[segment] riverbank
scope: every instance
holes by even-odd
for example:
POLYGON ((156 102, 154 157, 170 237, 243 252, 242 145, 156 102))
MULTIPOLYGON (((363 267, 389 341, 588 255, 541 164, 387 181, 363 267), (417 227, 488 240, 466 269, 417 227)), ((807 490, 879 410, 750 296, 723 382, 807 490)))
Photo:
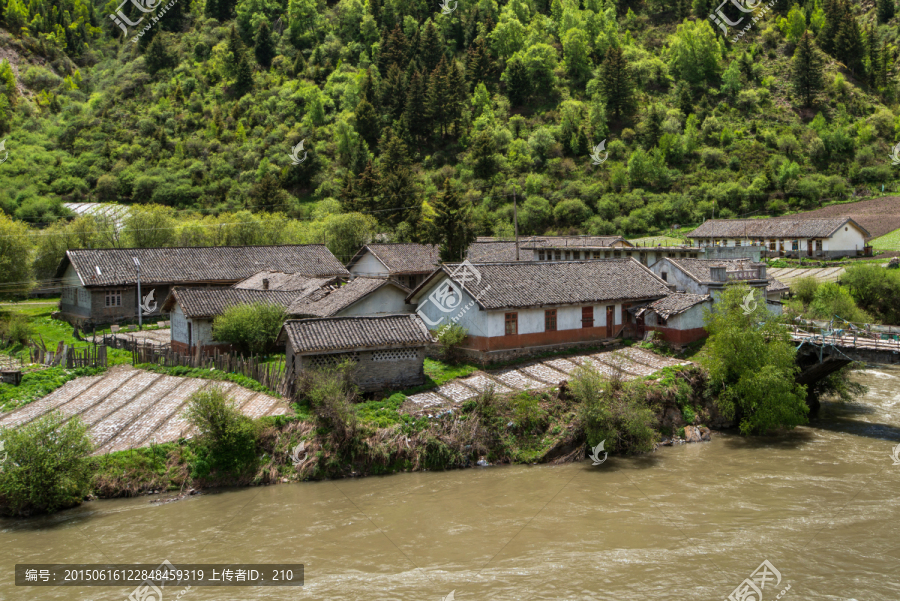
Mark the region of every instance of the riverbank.
MULTIPOLYGON (((202 441, 192 439, 114 453, 98 458, 91 493, 96 498, 132 496, 158 491, 181 492, 212 487, 265 485, 282 482, 322 480, 419 471, 457 469, 481 465, 563 463, 585 459, 589 424, 580 400, 567 381, 556 389, 501 395, 488 391, 458 406, 430 416, 414 416, 400 410, 407 398, 401 394, 355 404, 354 416, 331 422, 308 406, 295 404, 296 415, 257 419, 256 454, 235 470, 215 470, 216 461, 202 441)), ((667 368, 653 376, 619 384, 615 394, 618 399, 641 399, 652 416, 652 434, 634 438, 627 416, 612 415, 604 424, 610 430, 606 450, 623 455, 655 449, 656 445, 685 437, 684 426, 720 428, 732 425, 717 412, 709 395, 706 369, 695 365, 667 368)))

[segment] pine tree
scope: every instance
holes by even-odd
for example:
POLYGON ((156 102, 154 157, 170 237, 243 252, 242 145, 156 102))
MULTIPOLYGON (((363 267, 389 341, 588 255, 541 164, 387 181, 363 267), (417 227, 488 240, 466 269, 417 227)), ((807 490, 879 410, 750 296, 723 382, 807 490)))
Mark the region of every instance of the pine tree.
POLYGON ((874 26, 870 25, 865 33, 866 63, 866 74, 868 83, 870 87, 876 87, 880 68, 879 66, 880 60, 880 47, 878 43, 876 31, 874 26))
POLYGON ((403 75, 398 64, 394 63, 388 69, 387 74, 381 82, 380 93, 381 105, 390 116, 391 120, 397 120, 401 118, 403 111, 406 92, 403 75))
POLYGON ((895 7, 894 0, 877 0, 877 18, 879 23, 886 23, 894 17, 895 13, 895 7))
POLYGON ((435 212, 434 223, 431 236, 433 243, 440 245, 439 254, 441 262, 462 262, 465 258, 468 247, 475 241, 476 237, 472 215, 471 204, 461 199, 459 193, 452 187, 449 178, 444 181, 441 192, 434 198, 433 207, 435 212))
POLYGON ((835 50, 835 42, 844 12, 843 9, 842 0, 824 0, 822 7, 825 17, 825 22, 819 34, 818 40, 821 47, 827 54, 834 54, 835 50))
POLYGON ((448 113, 448 102, 450 93, 447 64, 444 58, 442 58, 435 69, 430 75, 427 94, 427 112, 434 127, 438 128, 442 136, 446 135, 447 128, 453 118, 448 113))
POLYGON ((241 98, 253 88, 253 73, 245 54, 241 53, 238 60, 233 88, 236 96, 241 98))
POLYGON ((456 134, 459 135, 459 131, 463 112, 463 108, 468 99, 468 88, 462 71, 454 59, 449 60, 447 83, 448 81, 449 111, 448 119, 453 126, 456 134))
POLYGON ((386 39, 380 53, 380 68, 382 73, 387 72, 390 66, 396 64, 403 66, 407 65, 409 53, 409 43, 407 38, 398 24, 386 39))
POLYGON ((498 160, 495 153, 495 147, 493 138, 490 133, 486 131, 481 131, 475 138, 473 144, 470 158, 473 165, 473 172, 476 178, 489 179, 498 171, 498 160))
POLYGON ((479 83, 483 83, 492 77, 494 69, 494 63, 484 38, 479 38, 472 47, 469 48, 467 55, 467 76, 471 90, 479 83))
POLYGON ((883 41, 881 48, 881 57, 879 63, 879 73, 877 85, 882 88, 888 87, 889 74, 892 70, 892 56, 886 41, 883 41))
POLYGON ((374 166, 373 162, 369 160, 355 183, 356 191, 358 198, 357 206, 370 210, 376 205, 381 186, 380 177, 374 166))
POLYGON ((254 54, 258 64, 265 69, 269 69, 273 59, 276 55, 276 49, 269 25, 266 21, 262 21, 259 25, 256 33, 254 47, 254 54))
POLYGON ((428 119, 427 92, 423 78, 419 72, 415 72, 412 77, 409 84, 404 115, 404 122, 410 135, 415 140, 420 140, 426 138, 430 132, 430 119, 428 119))
POLYGON ((862 58, 866 55, 859 26, 849 6, 845 2, 845 17, 842 21, 835 39, 835 55, 853 74, 860 74, 863 70, 862 58))
POLYGON ((380 119, 373 105, 369 103, 365 95, 362 96, 355 110, 355 129, 368 144, 371 149, 375 146, 381 134, 380 127, 380 119))
POLYGON ((633 112, 634 108, 633 84, 628 64, 625 59, 621 48, 613 46, 607 52, 606 59, 601 68, 601 87, 607 103, 607 109, 613 118, 620 119, 627 117, 633 112))
POLYGON ((526 69, 521 60, 515 59, 508 62, 504 75, 506 79, 506 91, 511 103, 516 106, 524 104, 531 95, 532 91, 529 77, 526 69))
POLYGON ((382 218, 388 224, 393 227, 404 221, 415 225, 419 212, 417 199, 418 193, 410 167, 410 160, 407 147, 400 137, 394 134, 391 129, 387 128, 379 146, 384 149, 380 158, 379 173, 379 193, 380 207, 383 211, 382 218))
POLYGON ((815 98, 824 88, 824 79, 823 74, 824 62, 810 36, 809 32, 805 32, 799 41, 793 57, 792 72, 792 79, 795 95, 802 100, 806 107, 811 106, 815 98))
POLYGON ((241 59, 245 51, 245 47, 236 30, 233 23, 229 32, 227 43, 227 52, 225 58, 225 68, 229 77, 235 77, 238 72, 238 67, 241 59))
POLYGON ((287 194, 281 187, 276 177, 270 173, 266 173, 259 181, 251 187, 250 196, 253 200, 256 208, 260 209, 264 209, 272 212, 285 210, 289 199, 287 194))
POLYGON ((155 36, 147 48, 144 57, 147 70, 152 76, 161 70, 173 66, 175 60, 166 47, 165 43, 161 40, 161 36, 155 36))
POLYGON ((356 190, 355 183, 355 178, 352 173, 348 173, 344 185, 338 195, 338 199, 340 203, 342 212, 347 213, 360 211, 358 205, 359 201, 356 190))
POLYGON ((418 56, 426 72, 430 72, 434 70, 444 53, 444 40, 437 28, 431 20, 426 26, 418 44, 419 49, 418 56))

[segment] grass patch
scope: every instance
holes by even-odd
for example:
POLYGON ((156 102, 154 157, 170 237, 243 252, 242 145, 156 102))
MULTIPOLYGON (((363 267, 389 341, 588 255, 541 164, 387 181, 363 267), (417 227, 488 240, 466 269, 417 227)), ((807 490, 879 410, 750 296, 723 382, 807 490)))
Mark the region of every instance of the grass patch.
POLYGON ((226 381, 234 383, 254 391, 264 393, 278 398, 282 396, 249 377, 240 374, 223 372, 215 369, 195 368, 184 366, 164 366, 156 364, 145 363, 134 365, 135 368, 178 377, 189 377, 220 381, 226 381))
POLYGON ((627 240, 632 244, 639 247, 646 247, 662 245, 663 246, 681 246, 687 243, 685 239, 662 235, 658 236, 651 236, 627 240))
POLYGON ((875 250, 890 251, 900 251, 900 228, 873 240, 869 243, 875 250))
POLYGON ((54 367, 43 370, 25 373, 19 386, 0 383, 0 411, 6 412, 44 397, 76 377, 98 375, 106 370, 102 368, 80 368, 68 370, 60 367, 54 367))

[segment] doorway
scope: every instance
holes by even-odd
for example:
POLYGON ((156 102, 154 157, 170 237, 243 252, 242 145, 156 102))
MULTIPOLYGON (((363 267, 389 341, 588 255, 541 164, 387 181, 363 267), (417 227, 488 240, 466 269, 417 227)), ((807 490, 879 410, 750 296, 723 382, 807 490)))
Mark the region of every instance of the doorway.
POLYGON ((606 306, 606 336, 611 339, 614 335, 614 306, 606 306))

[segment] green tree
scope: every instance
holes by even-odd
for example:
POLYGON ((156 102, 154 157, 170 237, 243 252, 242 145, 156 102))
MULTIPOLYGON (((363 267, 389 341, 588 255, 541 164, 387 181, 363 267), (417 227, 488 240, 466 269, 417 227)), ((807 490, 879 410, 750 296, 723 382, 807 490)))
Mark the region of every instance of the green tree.
POLYGON ((522 105, 532 95, 532 90, 526 69, 521 59, 516 58, 509 61, 501 77, 505 84, 508 97, 513 105, 522 105))
POLYGON ((255 36, 254 53, 257 63, 265 69, 270 67, 273 59, 277 54, 270 27, 266 21, 262 21, 259 25, 255 36))
POLYGON ((247 416, 241 413, 236 402, 218 385, 214 384, 193 393, 188 400, 186 413, 187 421, 198 430, 198 457, 193 467, 193 477, 207 478, 211 471, 230 473, 240 472, 253 467, 256 462, 256 450, 259 432, 257 425, 247 416))
POLYGON ((0 286, 0 297, 17 297, 26 295, 30 288, 32 279, 31 268, 31 254, 32 246, 30 230, 25 223, 13 220, 0 211, 0 286))
POLYGON ((128 216, 124 219, 124 237, 128 247, 139 248, 154 248, 170 246, 174 238, 176 219, 173 208, 152 204, 150 205, 131 205, 128 216))
POLYGON ((168 50, 166 44, 162 39, 163 35, 156 35, 152 40, 146 50, 144 56, 148 72, 153 76, 162 69, 171 68, 174 64, 174 57, 168 50))
POLYGON ((328 216, 324 222, 327 248, 336 256, 346 263, 362 246, 372 241, 377 233, 378 225, 377 221, 372 215, 365 215, 358 212, 334 214, 328 216))
POLYGON ((276 349, 275 341, 287 317, 284 307, 278 305, 262 303, 232 305, 213 320, 213 336, 216 341, 232 344, 241 353, 258 355, 271 352, 276 349))
POLYGON ((253 87, 253 73, 245 54, 241 53, 237 63, 235 79, 233 85, 234 94, 238 97, 241 97, 248 93, 253 87))
POLYGON ((633 83, 629 66, 624 56, 621 48, 613 46, 607 52, 606 58, 601 68, 600 87, 605 98, 607 111, 615 120, 620 120, 629 116, 634 111, 635 105, 633 90, 633 83))
POLYGON ((670 38, 669 49, 672 69, 676 75, 695 87, 715 84, 720 71, 720 51, 718 41, 708 19, 693 21, 686 21, 678 26, 674 35, 670 38))
POLYGON ((478 133, 473 142, 470 160, 473 162, 473 172, 476 178, 489 179, 495 175, 498 169, 499 163, 492 135, 489 131, 483 131, 478 133))
POLYGON ((80 504, 88 492, 93 471, 90 456, 94 449, 85 424, 76 416, 68 419, 59 412, 51 412, 24 426, 6 429, 0 432, 5 457, 0 474, 0 513, 13 516, 24 516, 40 513, 50 513, 80 504))
POLYGON ((722 413, 737 420, 742 434, 763 433, 774 428, 791 428, 806 423, 809 410, 805 402, 806 391, 804 386, 797 384, 795 377, 799 369, 794 362, 795 350, 788 331, 776 316, 767 311, 763 300, 758 298, 758 309, 747 315, 742 307, 745 298, 751 289, 745 285, 728 286, 716 302, 716 311, 706 311, 706 328, 709 333, 706 364, 709 370, 711 390, 722 413))
POLYGON ((895 5, 894 0, 877 0, 877 18, 879 23, 887 23, 895 16, 895 5))
POLYGON ((4 94, 10 106, 15 106, 17 93, 16 79, 8 60, 4 59, 0 61, 0 94, 4 94))
POLYGON ((465 259, 467 249, 476 238, 472 217, 471 204, 463 200, 447 178, 444 182, 441 192, 435 197, 433 208, 435 212, 433 224, 432 242, 440 245, 439 255, 442 262, 458 262, 465 259))
MULTIPOLYGON (((849 267, 841 278, 841 284, 846 287, 861 308, 877 317, 882 323, 893 324, 900 324, 900 305, 897 301, 900 296, 900 270, 883 268, 875 265, 860 264, 849 267)), ((846 319, 850 318, 840 315, 846 319)))
POLYGON ((794 53, 792 67, 792 81, 795 95, 802 100, 805 106, 811 106, 816 97, 824 88, 824 61, 808 32, 804 32, 801 37, 794 53))

